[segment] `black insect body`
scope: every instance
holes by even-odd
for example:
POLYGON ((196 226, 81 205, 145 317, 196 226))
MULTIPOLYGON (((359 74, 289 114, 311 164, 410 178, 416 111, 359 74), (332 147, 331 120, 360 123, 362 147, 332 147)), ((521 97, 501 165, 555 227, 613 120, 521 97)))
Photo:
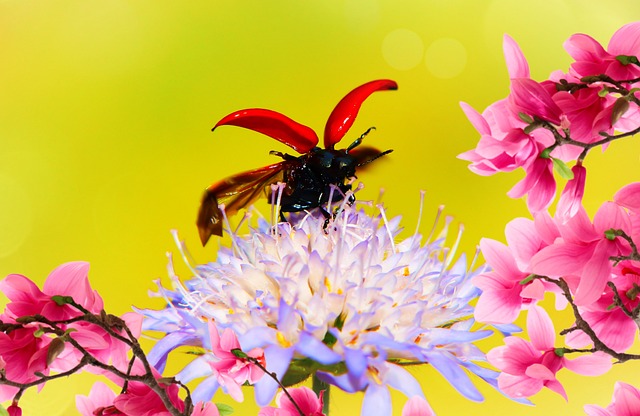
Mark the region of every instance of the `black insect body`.
POLYGON ((235 125, 263 133, 288 145, 302 155, 296 156, 274 151, 270 153, 283 158, 281 162, 231 176, 213 184, 207 188, 203 197, 197 221, 201 240, 204 246, 211 235, 222 235, 222 213, 217 205, 224 202, 226 214, 230 215, 247 206, 264 194, 271 195, 271 186, 281 181, 285 188, 274 198, 270 198, 270 203, 278 202, 281 216, 284 221, 283 212, 295 212, 319 208, 328 219, 331 215, 322 207, 328 203, 341 201, 351 188, 351 183, 356 176, 356 169, 392 151, 381 152, 373 148, 360 145, 363 139, 373 128, 369 129, 346 149, 336 150, 333 146, 340 141, 352 124, 364 99, 374 92, 380 90, 397 89, 396 82, 388 80, 378 80, 362 85, 352 91, 340 101, 330 116, 325 129, 324 149, 317 146, 318 138, 313 130, 271 110, 259 109, 242 110, 228 115, 218 122, 214 129, 222 125, 235 125))

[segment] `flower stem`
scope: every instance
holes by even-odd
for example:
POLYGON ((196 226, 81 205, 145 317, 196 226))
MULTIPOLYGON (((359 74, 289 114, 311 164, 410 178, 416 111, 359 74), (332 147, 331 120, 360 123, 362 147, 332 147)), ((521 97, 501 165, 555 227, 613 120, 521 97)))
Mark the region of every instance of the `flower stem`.
POLYGON ((317 377, 315 372, 312 377, 312 389, 318 396, 322 390, 324 391, 323 400, 323 407, 322 411, 324 415, 329 416, 330 396, 330 385, 324 382, 317 377))

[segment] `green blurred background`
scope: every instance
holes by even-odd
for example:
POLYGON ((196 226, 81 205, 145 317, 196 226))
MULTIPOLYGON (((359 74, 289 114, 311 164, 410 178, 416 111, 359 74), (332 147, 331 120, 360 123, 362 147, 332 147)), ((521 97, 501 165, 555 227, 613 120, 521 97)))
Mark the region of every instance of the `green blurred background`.
MULTIPOLYGON (((426 190, 424 229, 429 228, 438 205, 446 204, 446 211, 466 227, 462 248, 472 253, 481 236, 503 240, 504 225, 515 216, 527 216, 524 200, 510 200, 505 194, 522 176, 518 173, 485 178, 473 175, 456 155, 475 146, 478 137, 457 104, 464 100, 479 110, 508 94, 508 79, 502 55, 502 37, 506 32, 518 41, 529 60, 533 79, 545 79, 552 70, 566 69, 570 61, 561 44, 574 32, 588 33, 605 44, 617 28, 640 17, 640 2, 633 0, 585 1, 575 0, 524 2, 509 0, 299 0, 189 1, 146 0, 0 0, 0 275, 22 273, 41 283, 56 265, 77 259, 91 262, 91 283, 103 296, 110 312, 120 314, 137 307, 158 307, 162 304, 146 296, 155 279, 166 276, 166 251, 176 251, 169 230, 178 229, 198 262, 215 259, 217 240, 202 250, 194 223, 202 190, 210 183, 230 174, 274 162, 268 151, 291 149, 259 134, 231 127, 209 132, 217 120, 234 110, 261 106, 281 112, 321 133, 331 108, 352 88, 373 79, 390 78, 399 82, 399 91, 375 93, 364 105, 347 139, 354 138, 371 125, 377 127, 366 143, 395 152, 359 176, 367 184, 359 199, 374 199, 382 187, 389 215, 403 215, 406 228, 412 231, 418 219, 419 190, 426 190)), ((571 402, 545 390, 534 398, 536 408, 519 405, 477 383, 487 398, 482 405, 465 400, 431 369, 415 370, 438 415, 581 415, 583 403, 609 404, 615 379, 640 385, 640 366, 634 363, 618 367, 597 380, 560 372, 571 402)), ((604 156, 595 151, 587 160, 589 175, 585 203, 591 214, 623 184, 639 179, 639 145, 633 139, 613 145, 604 156)), ((21 402, 27 415, 76 415, 73 395, 88 392, 93 378, 82 376, 49 384, 39 395, 27 394, 21 402)), ((358 414, 362 395, 334 395, 333 416, 358 414)), ((256 414, 252 397, 235 406, 238 415, 256 414)), ((399 416, 404 397, 394 395, 395 414, 399 416)))

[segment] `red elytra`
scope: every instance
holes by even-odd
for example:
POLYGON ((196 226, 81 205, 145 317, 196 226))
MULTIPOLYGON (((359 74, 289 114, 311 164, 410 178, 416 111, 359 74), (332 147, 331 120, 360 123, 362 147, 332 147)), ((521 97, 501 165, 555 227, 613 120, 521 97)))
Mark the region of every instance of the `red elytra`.
MULTIPOLYGON (((316 147, 319 141, 318 137, 314 130, 278 112, 260 108, 252 108, 236 111, 226 116, 217 123, 212 130, 223 125, 231 125, 245 128, 262 133, 279 141, 289 146, 300 154, 309 152, 312 148, 316 147)), ((382 79, 369 82, 358 87, 347 94, 336 106, 331 113, 326 124, 324 132, 324 149, 332 149, 342 139, 353 124, 363 102, 374 92, 385 90, 398 90, 397 82, 386 79, 382 79)))

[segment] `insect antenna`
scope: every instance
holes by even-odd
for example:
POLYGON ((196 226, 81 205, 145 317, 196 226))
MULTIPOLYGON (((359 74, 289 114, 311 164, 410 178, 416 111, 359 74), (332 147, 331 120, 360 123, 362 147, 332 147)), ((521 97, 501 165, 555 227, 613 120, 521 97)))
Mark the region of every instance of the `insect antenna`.
POLYGON ((364 133, 351 144, 347 147, 346 152, 348 153, 353 149, 361 144, 363 139, 373 130, 377 129, 376 128, 372 126, 373 127, 368 128, 364 133))
POLYGON ((394 149, 390 149, 375 155, 375 156, 360 163, 356 165, 356 167, 360 167, 372 162, 377 159, 394 151, 392 150, 394 149))

